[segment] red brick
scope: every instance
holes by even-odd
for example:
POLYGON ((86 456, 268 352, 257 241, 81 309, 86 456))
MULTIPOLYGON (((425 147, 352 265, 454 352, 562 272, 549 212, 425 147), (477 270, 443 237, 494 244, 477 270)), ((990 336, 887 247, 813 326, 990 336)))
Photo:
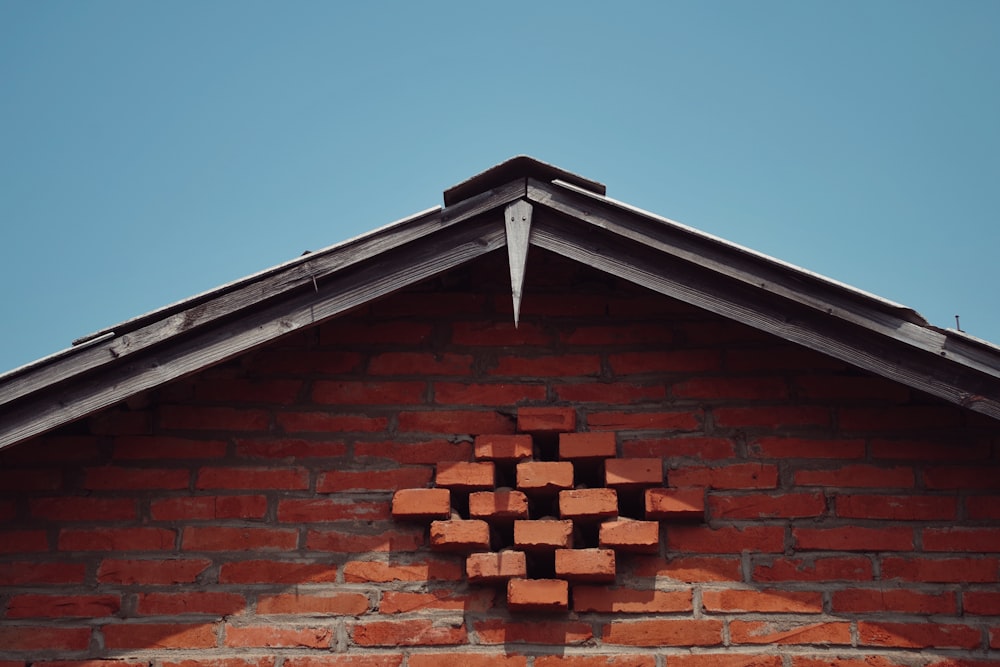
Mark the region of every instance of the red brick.
POLYGON ((528 500, 526 495, 522 492, 514 490, 492 492, 474 492, 469 495, 469 512, 470 518, 479 519, 489 519, 495 521, 507 521, 515 519, 528 519, 528 500))
POLYGON ((826 498, 821 492, 814 493, 762 494, 752 494, 726 495, 710 494, 709 501, 712 517, 722 519, 790 518, 821 517, 826 511, 826 498))
POLYGON ((732 620, 729 625, 730 631, 730 643, 735 644, 820 644, 851 645, 851 624, 847 622, 822 622, 803 625, 792 621, 781 622, 732 620))
POLYGON ((312 458, 336 458, 344 456, 347 452, 346 443, 339 441, 312 440, 289 438, 256 440, 242 439, 236 440, 236 456, 241 458, 275 460, 280 459, 294 460, 312 458))
POLYGON ((408 667, 525 667, 527 663, 527 657, 514 655, 479 654, 469 653, 458 653, 438 654, 412 654, 408 660, 408 667))
POLYGON ((517 413, 517 431, 521 433, 548 435, 560 433, 571 432, 576 429, 576 415, 573 408, 563 407, 520 407, 517 413))
POLYGON ((493 608, 496 592, 488 588, 481 588, 468 593, 461 593, 450 590, 437 590, 426 593, 418 592, 407 592, 387 591, 383 592, 379 610, 383 614, 407 613, 416 611, 431 610, 450 610, 483 612, 493 608))
POLYGON ((512 611, 564 611, 568 609, 568 585, 566 581, 559 579, 527 579, 511 578, 507 584, 507 606, 512 611))
POLYGON ((868 551, 908 551, 913 549, 913 529, 901 527, 868 528, 853 526, 834 528, 793 528, 792 535, 796 548, 800 550, 868 551))
POLYGON ((190 482, 191 472, 186 469, 150 469, 106 466, 98 468, 89 468, 84 471, 84 488, 90 490, 135 490, 146 491, 155 489, 170 490, 179 490, 188 489, 190 482))
POLYGON ((800 591, 727 589, 729 590, 705 590, 702 595, 702 604, 707 612, 749 612, 772 613, 822 613, 822 594, 818 592, 800 591))
POLYGON ((559 512, 561 518, 582 521, 596 520, 618 516, 618 498, 617 493, 614 489, 600 488, 565 490, 559 492, 559 512))
POLYGON ((644 490, 645 519, 660 520, 666 519, 675 520, 702 520, 705 516, 705 494, 702 488, 693 488, 677 489, 671 488, 653 488, 644 490))
POLYGON ((226 624, 225 645, 229 647, 305 648, 329 648, 336 640, 333 628, 324 626, 314 627, 307 626, 281 627, 270 624, 266 625, 240 625, 226 624))
POLYGON ((22 561, 7 561, 0 568, 0 586, 12 586, 42 584, 58 584, 83 583, 86 570, 86 565, 82 563, 22 561))
POLYGON ((572 548, 572 540, 573 522, 569 520, 518 520, 514 522, 514 542, 517 547, 527 550, 553 550, 559 548, 565 549, 572 548))
MULTIPOLYGON (((40 662, 26 663, 23 661, 0 661, 0 667, 120 667, 148 667, 150 663, 146 660, 96 659, 90 660, 56 660, 40 662)), ((207 667, 203 664, 195 667, 207 667)), ((164 663, 165 667, 172 663, 164 663)))
POLYGON ((667 546, 670 551, 715 554, 739 553, 743 551, 758 552, 784 552, 784 528, 780 526, 749 526, 744 528, 724 527, 713 529, 706 526, 670 526, 667 530, 667 546))
POLYGON ((311 399, 318 405, 409 405, 423 403, 426 387, 425 382, 390 382, 354 381, 315 381, 311 399))
POLYGON ((123 623, 106 625, 101 628, 104 638, 105 648, 114 650, 127 649, 212 648, 216 646, 216 626, 211 623, 186 624, 178 623, 123 623))
POLYGON ((663 468, 662 459, 656 458, 630 458, 628 459, 609 459, 605 461, 605 482, 608 487, 619 489, 634 489, 652 486, 663 486, 663 468))
POLYGON ((384 417, 371 417, 356 415, 330 414, 326 412, 316 411, 312 412, 296 412, 278 413, 275 417, 278 423, 287 433, 308 432, 320 432, 326 434, 333 432, 360 432, 365 433, 383 431, 388 427, 388 420, 384 417))
POLYGON ((942 466, 925 469, 923 476, 925 487, 932 490, 947 489, 976 489, 1000 491, 1000 475, 995 467, 942 466))
POLYGON ((759 407, 719 407, 714 409, 713 413, 716 425, 726 428, 751 428, 756 427, 774 429, 801 426, 820 426, 827 427, 830 423, 830 413, 827 408, 815 406, 763 406, 759 407))
POLYGON ((590 640, 593 636, 590 623, 569 621, 529 620, 520 622, 499 618, 494 618, 475 622, 474 628, 481 644, 489 645, 519 643, 567 646, 579 645, 590 640))
POLYGON ((472 446, 467 442, 451 442, 441 439, 422 442, 357 442, 354 446, 355 457, 367 457, 387 459, 400 464, 435 464, 442 461, 467 461, 472 453, 472 446))
POLYGON ((58 539, 58 549, 62 551, 142 551, 171 550, 175 549, 176 535, 174 530, 146 527, 122 528, 61 529, 58 539))
POLYGON ((886 580, 899 579, 908 581, 940 583, 995 583, 1000 581, 1000 558, 912 558, 890 557, 882 559, 882 578, 886 580))
POLYGON ((89 432, 98 435, 110 435, 143 434, 151 432, 152 416, 148 411, 131 411, 111 409, 97 414, 89 419, 89 432))
POLYGON ((699 466, 684 466, 669 472, 670 485, 681 487, 704 487, 712 489, 772 489, 778 486, 778 469, 775 465, 756 463, 741 463, 711 467, 699 466))
POLYGON ((508 551, 472 554, 467 557, 466 564, 467 575, 470 582, 476 583, 506 580, 512 578, 525 578, 527 573, 525 555, 522 551, 508 551))
POLYGON ((353 642, 359 646, 427 646, 464 644, 467 640, 467 633, 464 625, 442 622, 430 619, 375 621, 357 624, 350 631, 353 642))
POLYGON ((17 469, 0 471, 0 487, 8 492, 17 491, 56 491, 62 487, 63 479, 62 470, 35 470, 17 469))
POLYGON ((784 378, 776 377, 699 377, 673 384, 670 391, 677 398, 718 400, 723 399, 767 400, 784 399, 788 397, 788 387, 784 378))
MULTIPOLYGON (((547 317, 569 317, 602 316, 606 315, 607 300, 594 294, 574 293, 567 294, 561 289, 556 293, 547 293, 535 292, 522 303, 522 315, 535 315, 547 317)), ((510 295, 500 295, 495 297, 497 309, 504 305, 510 308, 510 295)), ((536 280, 544 280, 543 276, 537 276, 536 280)))
POLYGON ((136 500, 131 498, 102 498, 67 496, 66 497, 34 498, 29 501, 29 512, 32 517, 54 521, 107 521, 128 520, 137 518, 136 500))
MULTIPOLYGON (((320 342, 324 345, 359 344, 417 344, 426 342, 431 336, 433 329, 432 325, 428 323, 408 321, 404 327, 395 322, 377 323, 368 321, 354 322, 337 320, 320 328, 320 342)), ((349 372, 349 368, 341 372, 349 372)))
MULTIPOLYGON (((669 667, 782 667, 783 663, 780 655, 756 655, 739 653, 735 654, 707 653, 703 654, 670 656, 669 667)), ((824 662, 823 667, 839 667, 831 663, 824 662)), ((873 664, 864 667, 880 667, 873 664)))
POLYGON ((396 491, 392 500, 392 516, 396 519, 411 519, 424 520, 449 518, 451 511, 451 502, 449 489, 407 489, 396 491))
POLYGON ((150 501, 150 513, 153 520, 162 521, 229 519, 262 519, 267 509, 267 497, 260 495, 214 496, 190 496, 166 498, 150 501))
POLYGON ((7 603, 6 618, 51 618, 74 617, 103 617, 117 614, 121 605, 120 595, 53 595, 23 594, 12 596, 7 603))
POLYGON ((423 487, 430 483, 432 475, 432 468, 425 466, 413 466, 383 470, 336 470, 321 474, 317 482, 316 489, 317 493, 334 493, 350 491, 393 491, 404 488, 423 487))
POLYGON ((990 553, 1000 552, 1000 528, 987 527, 977 528, 950 527, 948 528, 928 528, 923 530, 923 547, 925 551, 952 551, 990 553))
POLYGON ((301 380, 280 379, 249 379, 245 378, 231 379, 218 379, 199 378, 198 382, 194 383, 194 396, 197 400, 218 403, 241 404, 289 404, 295 401, 302 385, 301 380))
POLYGON ((481 383, 469 383, 439 382, 434 384, 434 402, 443 405, 477 405, 490 406, 516 404, 526 402, 545 401, 547 394, 546 387, 542 384, 517 383, 509 382, 481 383))
POLYGON ((496 366, 489 371, 492 376, 539 377, 596 376, 601 373, 601 363, 599 355, 569 354, 560 354, 553 356, 500 356, 497 360, 496 366))
POLYGON ((79 436, 67 435, 46 435, 32 440, 38 446, 12 447, 0 451, 0 467, 8 470, 25 463, 33 465, 38 464, 38 454, 40 450, 45 451, 49 460, 58 461, 63 464, 89 462, 102 458, 103 447, 102 440, 92 435, 79 436))
POLYGON ((293 550, 297 548, 297 531, 288 529, 232 527, 210 526, 189 526, 184 528, 182 538, 182 548, 187 551, 239 551, 262 550, 293 550))
POLYGON ((667 591, 641 590, 626 588, 615 588, 604 586, 579 585, 572 588, 573 610, 579 613, 591 612, 604 613, 668 613, 692 611, 692 594, 690 590, 667 591))
POLYGON ((352 561, 344 564, 344 581, 348 583, 387 583, 397 581, 457 581, 462 579, 462 569, 453 559, 426 558, 418 561, 410 562, 352 561))
POLYGON ((672 373, 684 373, 719 370, 722 356, 718 350, 706 349, 688 349, 648 352, 629 352, 609 355, 609 362, 615 376, 672 373))
POLYGON ((838 409, 838 420, 840 428, 846 431, 905 430, 917 429, 922 430, 962 427, 963 417, 959 407, 922 405, 924 406, 902 406, 871 408, 867 407, 843 408, 838 409))
POLYGON ((516 329, 512 322, 499 322, 480 320, 462 321, 452 323, 452 342, 457 345, 468 346, 477 346, 484 345, 504 347, 526 345, 538 345, 549 346, 553 341, 555 337, 533 324, 521 321, 516 329))
POLYGON ((219 574, 219 582, 225 584, 254 584, 258 583, 283 584, 329 583, 336 582, 337 566, 329 563, 264 560, 248 560, 222 563, 219 574))
POLYGON ((652 577, 661 577, 668 580, 691 583, 695 582, 742 581, 739 558, 699 557, 672 557, 668 560, 658 557, 640 557, 631 559, 635 576, 652 577))
POLYGON ((611 644, 653 647, 666 646, 712 646, 722 644, 722 621, 712 620, 670 619, 672 620, 616 621, 602 626, 602 640, 604 644, 611 644))
POLYGON ((905 467, 885 468, 866 465, 854 465, 828 470, 799 470, 794 473, 794 484, 804 486, 845 487, 904 488, 912 488, 914 484, 913 469, 905 467))
POLYGON ((883 519, 897 521, 939 520, 955 519, 957 512, 957 499, 953 497, 933 496, 893 496, 869 494, 837 495, 835 502, 837 516, 849 518, 874 519, 883 519))
POLYGON ((869 646, 903 647, 908 648, 939 648, 950 647, 970 649, 979 648, 981 641, 980 629, 965 625, 934 623, 898 623, 858 621, 859 644, 869 646))
POLYGON ((307 470, 300 468, 283 468, 270 467, 266 468, 202 468, 197 472, 195 489, 241 489, 264 490, 268 489, 291 490, 306 490, 309 485, 309 475, 307 470))
POLYGON ((583 383, 560 384, 553 385, 558 400, 576 403, 599 403, 607 405, 635 404, 661 400, 666 397, 666 388, 661 384, 638 384, 619 382, 581 382, 583 383))
POLYGON ((423 376, 434 375, 458 376, 470 374, 474 359, 472 355, 448 353, 440 354, 421 352, 387 352, 373 356, 368 365, 368 374, 373 375, 386 375, 423 376))
POLYGON ((662 439, 642 439, 623 442, 622 447, 623 457, 661 457, 666 459, 681 458, 693 458, 701 461, 733 458, 735 454, 735 445, 730 439, 693 436, 673 437, 662 439))
POLYGON ((872 457, 876 459, 911 460, 923 463, 930 461, 943 461, 947 462, 985 460, 991 457, 992 451, 989 442, 984 441, 974 442, 956 442, 953 437, 946 437, 940 441, 923 441, 910 438, 904 439, 870 439, 872 457))
POLYGON ((117 460, 146 460, 213 459, 225 456, 227 445, 226 441, 162 436, 123 436, 114 439, 113 458, 117 460))
POLYGON ((569 580, 587 582, 614 582, 616 573, 616 565, 615 552, 610 549, 590 549, 556 549, 555 554, 555 570, 556 576, 569 580))
POLYGON ((60 649, 80 651, 87 648, 91 637, 91 627, 68 627, 7 625, 0 628, 0 645, 7 651, 51 651, 60 649))
POLYGON ((574 471, 573 464, 569 462, 554 462, 533 461, 516 464, 516 478, 517 488, 529 494, 554 494, 558 491, 572 489, 574 484, 574 471))
POLYGON ((24 553, 45 551, 49 550, 48 534, 43 530, 6 530, 0 532, 0 553, 24 553))
POLYGON ((599 530, 599 542, 600 546, 622 551, 641 553, 656 553, 659 548, 659 523, 652 521, 642 521, 622 519, 603 522, 599 530))
POLYGON ((259 595, 257 603, 257 614, 301 614, 325 616, 332 615, 360 615, 369 611, 370 604, 367 596, 361 593, 344 592, 331 595, 310 595, 301 593, 268 595, 259 595))
POLYGON ((865 455, 865 441, 861 439, 842 439, 826 440, 807 438, 768 436, 753 439, 748 446, 748 450, 751 456, 762 458, 838 459, 862 459, 865 455))
POLYGON ((1000 591, 967 591, 962 594, 963 609, 966 614, 988 615, 993 616, 1000 615, 1000 591))
POLYGON ((922 593, 917 591, 879 588, 881 589, 850 589, 834 591, 832 598, 832 611, 847 613, 886 612, 898 612, 924 615, 939 614, 955 614, 957 610, 955 594, 951 592, 922 593))
POLYGON ((464 552, 479 551, 488 551, 490 543, 489 524, 481 520, 450 520, 446 521, 433 521, 430 526, 430 543, 432 547, 439 550, 464 552))
POLYGON ((491 461, 479 461, 477 462, 442 462, 437 464, 435 482, 437 486, 461 491, 488 490, 495 488, 496 476, 495 464, 491 461))
POLYGON ((424 530, 418 527, 395 530, 387 529, 380 533, 361 533, 348 531, 326 530, 308 530, 306 537, 306 549, 343 553, 361 553, 369 551, 414 551, 424 546, 424 530))
POLYGON ((757 564, 752 571, 752 580, 760 582, 810 581, 870 581, 874 578, 872 562, 867 558, 860 557, 836 557, 811 559, 793 558, 779 558, 767 564, 757 564))
POLYGON ((163 429, 178 430, 245 432, 250 431, 267 431, 270 423, 270 413, 264 410, 210 406, 192 406, 164 405, 159 407, 159 424, 163 429))
POLYGON ((533 454, 533 445, 532 436, 525 434, 516 435, 481 435, 476 437, 474 443, 474 453, 477 460, 512 462, 520 461, 531 458, 533 454))
POLYGON ((97 580, 101 583, 124 584, 178 584, 195 582, 198 576, 211 565, 211 561, 204 559, 104 559, 97 572, 97 580))
POLYGON ((674 431, 696 430, 700 427, 698 417, 695 413, 684 411, 635 412, 609 411, 605 412, 595 412, 588 414, 587 421, 588 427, 593 431, 669 430, 674 431))
MULTIPOLYGON (((799 656, 793 657, 792 667, 911 667, 912 663, 904 657, 904 662, 898 662, 882 656, 869 656, 862 658, 847 658, 839 655, 820 658, 814 658, 799 656)), ((950 667, 960 667, 957 663, 950 667)), ((945 666, 934 663, 939 667, 945 666)), ((963 667, 972 667, 968 664, 963 667)))
POLYGON ((161 615, 208 614, 219 616, 228 616, 242 613, 247 605, 245 598, 241 595, 234 593, 191 591, 186 591, 182 593, 165 593, 155 592, 138 594, 136 613, 140 615, 161 615))
POLYGON ((969 496, 965 498, 966 508, 966 512, 969 519, 1000 519, 1000 503, 994 495, 987 496, 969 496))
POLYGON ((496 434, 513 433, 514 425, 510 418, 495 411, 451 410, 445 411, 411 412, 400 412, 398 416, 398 428, 400 432, 424 432, 450 435, 457 434, 478 434, 491 433, 496 434))
POLYGON ((614 458, 617 454, 616 438, 613 432, 586 432, 584 433, 559 433, 559 459, 564 460, 588 460, 614 458))
POLYGON ((627 655, 600 655, 550 655, 535 657, 534 667, 655 667, 655 656, 627 655))
POLYGON ((673 340, 673 330, 671 326, 648 324, 635 324, 627 325, 618 324, 614 325, 582 326, 563 332, 560 337, 563 342, 572 345, 594 346, 617 345, 650 344, 657 344, 661 345, 669 343, 673 340))

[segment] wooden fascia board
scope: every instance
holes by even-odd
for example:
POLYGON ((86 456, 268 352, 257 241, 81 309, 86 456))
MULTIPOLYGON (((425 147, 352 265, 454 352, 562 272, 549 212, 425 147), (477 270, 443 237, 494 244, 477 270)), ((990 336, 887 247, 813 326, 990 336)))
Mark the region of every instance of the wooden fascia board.
POLYGON ((875 332, 752 287, 700 265, 659 252, 656 248, 601 228, 582 234, 578 222, 548 211, 536 209, 531 239, 532 244, 657 292, 811 349, 910 387, 995 418, 1000 418, 1000 384, 995 379, 948 359, 944 359, 920 349, 900 344, 875 332))
MULTIPOLYGON (((305 288, 310 289, 337 273, 370 259, 468 221, 482 214, 524 197, 526 192, 526 179, 519 179, 450 207, 410 221, 407 225, 390 227, 385 233, 361 237, 357 242, 335 247, 335 251, 320 254, 276 272, 263 274, 258 281, 236 283, 233 289, 207 300, 196 300, 176 312, 165 313, 153 321, 135 321, 133 330, 115 331, 115 335, 84 346, 77 351, 43 366, 26 368, 26 372, 8 378, 0 383, 0 407, 57 384, 127 358, 164 343, 175 337, 224 320, 242 311, 305 288)), ((502 228, 502 218, 497 222, 502 228)))
POLYGON ((405 246, 381 253, 370 261, 332 277, 315 291, 311 285, 301 293, 244 313, 240 316, 178 336, 168 345, 147 348, 111 365, 25 398, 0 416, 0 448, 7 447, 113 405, 125 399, 252 350, 287 334, 315 324, 412 284, 439 274, 504 246, 506 242, 502 218, 493 221, 485 218, 452 230, 448 233, 425 236, 405 246))
POLYGON ((768 264, 752 256, 736 252, 727 246, 719 246, 702 237, 695 237, 660 220, 645 218, 633 211, 622 209, 596 196, 551 184, 528 180, 528 199, 535 203, 688 263, 704 267, 755 289, 781 297, 829 316, 829 321, 840 320, 869 330, 914 348, 1000 379, 1000 356, 945 335, 934 329, 911 322, 906 311, 873 306, 857 294, 780 266, 768 264))

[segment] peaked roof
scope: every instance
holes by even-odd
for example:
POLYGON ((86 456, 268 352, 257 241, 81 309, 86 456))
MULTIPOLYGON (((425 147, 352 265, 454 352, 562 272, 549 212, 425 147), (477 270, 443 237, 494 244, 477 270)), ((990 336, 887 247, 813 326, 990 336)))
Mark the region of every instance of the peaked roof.
POLYGON ((74 342, 70 348, 0 376, 0 449, 96 412, 141 392, 195 372, 506 246, 510 260, 515 322, 529 245, 542 248, 695 306, 815 350, 958 405, 1000 419, 1000 348, 962 333, 930 326, 916 311, 606 197, 604 185, 526 156, 517 156, 443 192, 445 206, 430 209, 358 237, 296 259, 125 322, 74 342))

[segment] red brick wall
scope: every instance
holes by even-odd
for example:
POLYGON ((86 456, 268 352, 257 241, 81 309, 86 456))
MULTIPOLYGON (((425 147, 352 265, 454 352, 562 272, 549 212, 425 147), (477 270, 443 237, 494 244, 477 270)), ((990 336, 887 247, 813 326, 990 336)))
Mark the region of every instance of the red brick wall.
POLYGON ((511 327, 503 257, 371 306, 37 440, 0 453, 0 667, 42 665, 282 667, 463 665, 685 667, 855 667, 1000 665, 1000 484, 997 424, 698 311, 539 255, 531 258, 520 329, 511 327), (507 612, 504 590, 466 583, 463 556, 431 551, 426 524, 392 521, 389 502, 396 489, 431 486, 437 462, 473 460, 472 435, 513 433, 518 406, 571 406, 580 432, 613 431, 620 457, 663 457, 667 486, 705 490, 707 523, 662 523, 659 553, 620 557, 616 586, 576 591, 594 611, 533 614, 507 612))

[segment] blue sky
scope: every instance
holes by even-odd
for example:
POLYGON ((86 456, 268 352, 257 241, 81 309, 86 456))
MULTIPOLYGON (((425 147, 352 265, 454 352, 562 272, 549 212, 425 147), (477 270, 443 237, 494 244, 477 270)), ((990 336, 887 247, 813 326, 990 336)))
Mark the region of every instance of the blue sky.
POLYGON ((261 2, 0 1, 0 307, 0 372, 64 348, 77 337, 441 203, 442 190, 512 155, 526 153, 608 185, 608 195, 913 307, 938 326, 952 326, 957 313, 966 332, 1000 344, 996 257, 1000 196, 1000 2, 989 1, 707 2, 261 2))

